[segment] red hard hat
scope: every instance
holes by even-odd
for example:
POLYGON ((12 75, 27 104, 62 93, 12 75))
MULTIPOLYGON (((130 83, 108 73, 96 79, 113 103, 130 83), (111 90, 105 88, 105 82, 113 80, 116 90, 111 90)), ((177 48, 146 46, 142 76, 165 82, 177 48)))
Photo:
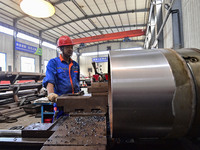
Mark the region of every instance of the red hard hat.
POLYGON ((75 45, 71 39, 71 38, 65 35, 63 36, 62 36, 58 39, 57 44, 58 47, 68 45, 75 45))

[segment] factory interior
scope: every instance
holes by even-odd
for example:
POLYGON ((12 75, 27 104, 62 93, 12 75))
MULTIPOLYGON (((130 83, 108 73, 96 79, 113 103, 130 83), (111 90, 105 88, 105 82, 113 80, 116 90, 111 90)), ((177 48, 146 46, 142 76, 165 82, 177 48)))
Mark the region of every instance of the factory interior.
POLYGON ((0 0, 0 150, 200 150, 200 0, 195 0, 0 0))

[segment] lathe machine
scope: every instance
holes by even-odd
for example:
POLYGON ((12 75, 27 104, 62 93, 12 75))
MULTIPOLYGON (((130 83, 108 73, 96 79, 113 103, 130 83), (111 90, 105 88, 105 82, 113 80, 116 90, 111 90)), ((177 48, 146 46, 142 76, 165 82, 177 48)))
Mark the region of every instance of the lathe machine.
MULTIPOLYGON (((73 150, 80 150, 84 149, 88 150, 123 149, 130 149, 125 145, 133 146, 131 149, 139 149, 151 141, 162 141, 161 149, 167 149, 166 142, 172 139, 185 139, 198 141, 200 134, 200 50, 194 49, 181 49, 177 50, 167 49, 161 49, 159 50, 146 50, 124 51, 111 51, 109 55, 109 82, 96 82, 88 89, 91 95, 75 96, 62 96, 57 99, 57 105, 62 108, 66 115, 60 118, 55 122, 51 124, 34 124, 24 128, 19 134, 19 138, 12 139, 0 143, 2 144, 11 143, 39 145, 42 150, 66 149, 73 150), (143 146, 138 146, 136 142, 140 140, 146 141, 143 146), (120 143, 124 145, 121 148, 120 143)), ((199 149, 199 144, 195 145, 199 149)))

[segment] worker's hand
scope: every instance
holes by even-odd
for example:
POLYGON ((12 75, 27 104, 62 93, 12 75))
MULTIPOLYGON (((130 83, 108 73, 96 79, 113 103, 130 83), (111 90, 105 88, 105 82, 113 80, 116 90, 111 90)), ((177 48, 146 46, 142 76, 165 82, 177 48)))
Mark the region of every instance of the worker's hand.
POLYGON ((56 102, 57 100, 58 95, 54 93, 50 93, 47 97, 48 97, 48 100, 52 102, 56 102))

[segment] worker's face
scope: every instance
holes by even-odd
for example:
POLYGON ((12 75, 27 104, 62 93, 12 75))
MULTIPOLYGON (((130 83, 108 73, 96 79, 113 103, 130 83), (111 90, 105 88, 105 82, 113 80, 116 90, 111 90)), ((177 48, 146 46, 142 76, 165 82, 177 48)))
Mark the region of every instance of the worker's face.
POLYGON ((68 58, 69 57, 71 57, 73 53, 73 45, 68 45, 64 46, 64 49, 62 51, 63 55, 68 58))

